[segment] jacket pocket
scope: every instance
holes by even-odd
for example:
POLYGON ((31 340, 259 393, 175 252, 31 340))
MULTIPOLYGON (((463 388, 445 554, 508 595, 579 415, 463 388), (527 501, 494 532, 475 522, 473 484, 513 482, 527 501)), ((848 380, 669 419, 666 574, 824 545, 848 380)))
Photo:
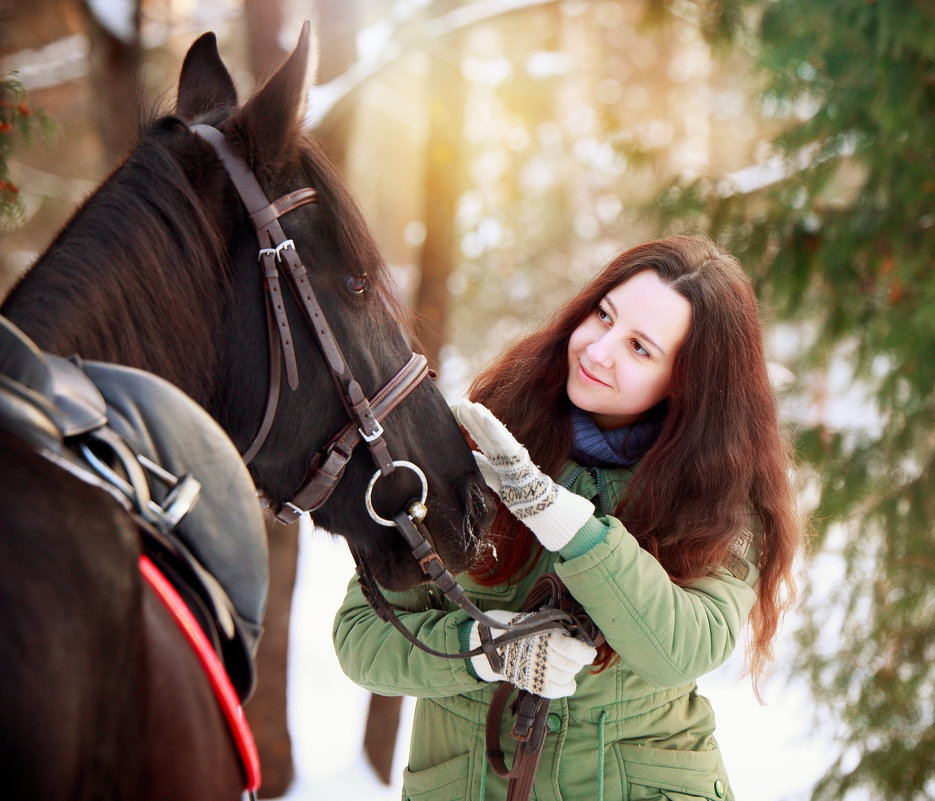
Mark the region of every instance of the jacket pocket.
POLYGON ((427 769, 415 772, 410 771, 408 767, 404 770, 402 798, 407 801, 460 801, 467 798, 467 792, 470 762, 470 753, 465 753, 427 769))
POLYGON ((653 801, 667 799, 674 801, 691 801, 695 799, 708 799, 712 801, 732 801, 733 797, 719 751, 715 749, 703 751, 686 751, 655 748, 618 743, 614 745, 621 763, 621 768, 628 791, 627 798, 631 801, 653 801))

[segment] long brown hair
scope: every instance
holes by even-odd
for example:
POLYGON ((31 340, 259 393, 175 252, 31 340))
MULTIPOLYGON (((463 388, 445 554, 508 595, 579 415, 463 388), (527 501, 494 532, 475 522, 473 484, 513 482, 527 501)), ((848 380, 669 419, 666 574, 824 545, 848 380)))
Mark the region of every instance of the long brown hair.
MULTIPOLYGON (((791 452, 779 425, 775 398, 768 379, 757 303, 751 283, 737 260, 704 237, 677 236, 638 246, 619 255, 541 327, 512 346, 476 378, 469 391, 470 398, 487 406, 527 448, 535 462, 554 478, 572 452, 570 403, 566 394, 568 341, 572 333, 597 307, 608 292, 647 268, 691 302, 692 312, 689 331, 675 358, 663 429, 643 458, 615 512, 644 549, 653 554, 676 584, 685 585, 724 564, 738 535, 751 525, 750 515, 762 532, 758 600, 751 614, 752 634, 746 654, 754 685, 772 656, 772 642, 782 615, 795 596, 791 566, 802 536, 790 480, 791 452)), ((528 529, 502 507, 498 510, 485 559, 471 573, 484 585, 516 580, 529 570, 541 547, 528 529)), ((599 654, 599 664, 606 665, 613 652, 599 654)))

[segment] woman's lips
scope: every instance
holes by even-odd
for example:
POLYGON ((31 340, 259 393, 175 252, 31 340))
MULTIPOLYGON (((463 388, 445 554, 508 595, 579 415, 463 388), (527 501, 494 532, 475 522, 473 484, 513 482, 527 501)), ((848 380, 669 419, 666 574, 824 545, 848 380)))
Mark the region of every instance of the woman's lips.
POLYGON ((596 386, 609 387, 610 385, 602 381, 588 371, 586 369, 579 360, 578 369, 578 375, 584 382, 596 386))

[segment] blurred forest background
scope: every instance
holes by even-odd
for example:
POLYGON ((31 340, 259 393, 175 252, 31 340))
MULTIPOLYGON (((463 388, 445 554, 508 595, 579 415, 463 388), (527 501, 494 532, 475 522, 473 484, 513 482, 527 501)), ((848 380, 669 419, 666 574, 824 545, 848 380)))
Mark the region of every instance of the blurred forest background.
POLYGON ((802 505, 817 535, 803 566, 796 659, 777 670, 809 676, 816 716, 832 733, 832 765, 813 791, 813 799, 935 799, 935 397, 935 4, 928 0, 152 0, 0 0, 0 293, 5 293, 84 198, 128 152, 141 112, 172 101, 181 58, 195 36, 212 29, 244 98, 295 44, 302 19, 311 19, 318 32, 317 85, 309 91, 308 124, 324 139, 348 181, 420 322, 425 351, 438 367, 442 389, 454 399, 484 362, 536 322, 619 250, 670 232, 704 231, 737 254, 758 286, 767 324, 772 374, 797 445, 802 505))

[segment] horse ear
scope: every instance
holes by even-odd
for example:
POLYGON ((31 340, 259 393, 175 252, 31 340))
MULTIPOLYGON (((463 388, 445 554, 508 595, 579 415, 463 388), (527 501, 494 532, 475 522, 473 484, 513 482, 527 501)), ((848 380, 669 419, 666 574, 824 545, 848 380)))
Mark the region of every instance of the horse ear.
POLYGON ((306 97, 305 89, 310 47, 310 23, 305 21, 295 50, 279 69, 244 107, 242 111, 242 121, 252 134, 250 140, 259 160, 274 160, 297 132, 306 97))
POLYGON ((232 78, 221 60, 218 50, 216 36, 212 31, 203 35, 193 43, 185 57, 180 73, 177 96, 176 113, 183 119, 190 121, 217 108, 235 107, 237 103, 237 94, 232 78))

